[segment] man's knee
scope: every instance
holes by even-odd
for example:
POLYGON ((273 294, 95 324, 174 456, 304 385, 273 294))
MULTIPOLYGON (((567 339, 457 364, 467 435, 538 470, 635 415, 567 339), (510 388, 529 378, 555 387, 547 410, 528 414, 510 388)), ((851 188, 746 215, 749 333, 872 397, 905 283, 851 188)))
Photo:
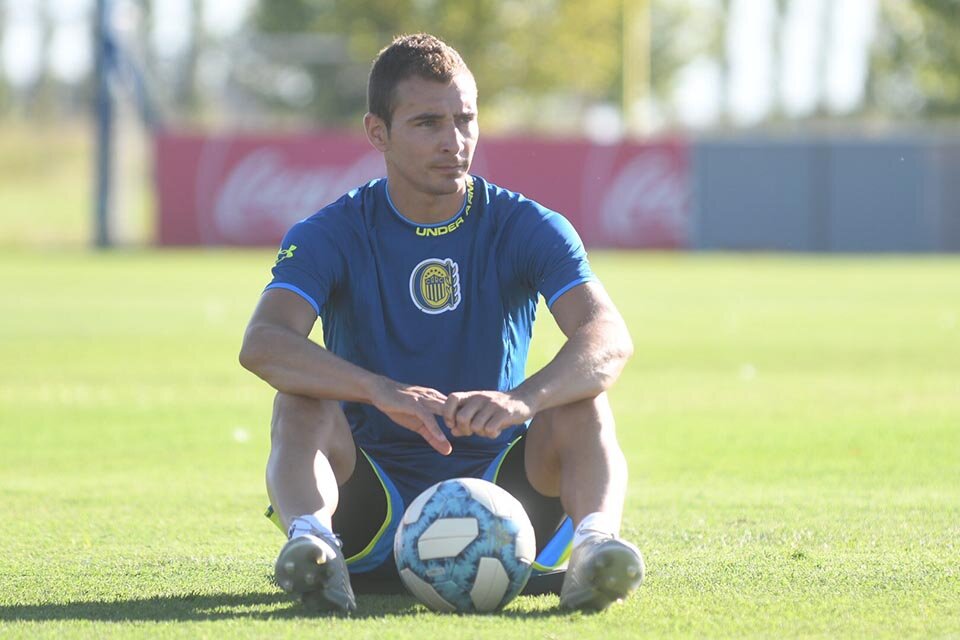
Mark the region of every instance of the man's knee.
POLYGON ((587 456, 596 447, 608 453, 603 457, 619 454, 619 446, 616 440, 614 420, 606 394, 559 406, 537 414, 528 430, 525 462, 528 478, 535 488, 546 495, 556 495, 559 488, 561 468, 565 462, 574 462, 587 456))
POLYGON ((546 426, 546 431, 551 432, 551 439, 565 439, 569 435, 580 437, 589 434, 612 433, 615 429, 615 423, 607 395, 603 393, 595 397, 585 399, 553 408, 539 415, 534 419, 534 423, 539 421, 546 426))
POLYGON ((294 452, 321 452, 328 460, 338 480, 343 481, 350 476, 355 465, 356 449, 350 428, 339 402, 332 400, 316 399, 278 392, 275 399, 271 429, 272 457, 282 457, 294 452))
POLYGON ((277 393, 275 398, 271 426, 271 440, 289 440, 322 442, 331 439, 349 437, 349 426, 338 401, 318 399, 283 393, 277 393))

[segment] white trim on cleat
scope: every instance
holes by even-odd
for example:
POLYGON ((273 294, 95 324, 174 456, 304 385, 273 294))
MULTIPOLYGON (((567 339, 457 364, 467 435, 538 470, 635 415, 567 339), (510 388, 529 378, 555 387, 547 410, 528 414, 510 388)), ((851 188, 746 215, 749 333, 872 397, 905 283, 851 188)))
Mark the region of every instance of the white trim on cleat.
POLYGON ((641 584, 645 570, 642 554, 633 544, 608 535, 597 534, 588 538, 578 545, 573 551, 561 591, 560 603, 563 608, 600 611, 616 602, 621 601, 641 584))

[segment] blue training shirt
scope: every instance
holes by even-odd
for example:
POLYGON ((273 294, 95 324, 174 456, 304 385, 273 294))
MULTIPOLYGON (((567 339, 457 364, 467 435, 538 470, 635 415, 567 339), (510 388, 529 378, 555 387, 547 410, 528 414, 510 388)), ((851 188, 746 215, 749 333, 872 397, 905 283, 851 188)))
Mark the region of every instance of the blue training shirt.
MULTIPOLYGON (((311 304, 321 318, 325 347, 349 362, 399 382, 430 387, 445 393, 476 390, 510 390, 522 383, 539 293, 551 304, 569 288, 594 279, 581 240, 566 218, 526 198, 473 176, 462 209, 450 220, 436 224, 420 224, 403 217, 390 201, 385 179, 377 179, 352 191, 292 227, 283 240, 270 287, 294 291, 311 304)), ((453 438, 439 417, 438 422, 454 448, 447 458, 434 451, 419 434, 400 427, 371 405, 344 401, 343 407, 357 444, 384 466, 408 500, 430 484, 451 477, 478 475, 497 453, 527 426, 517 425, 493 439, 476 436, 453 438)))

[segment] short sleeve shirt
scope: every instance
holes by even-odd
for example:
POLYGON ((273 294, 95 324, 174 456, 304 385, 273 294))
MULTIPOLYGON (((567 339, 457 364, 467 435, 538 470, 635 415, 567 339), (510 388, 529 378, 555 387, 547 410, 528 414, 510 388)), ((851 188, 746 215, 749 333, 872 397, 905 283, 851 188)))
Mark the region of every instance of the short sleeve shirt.
MULTIPOLYGON (((402 216, 390 200, 386 179, 373 180, 293 226, 284 238, 268 288, 283 288, 297 293, 312 306, 322 321, 325 347, 347 361, 400 382, 431 387, 445 393, 468 390, 509 390, 522 383, 539 294, 551 305, 568 289, 594 279, 581 240, 570 223, 560 214, 518 194, 472 176, 462 209, 451 219, 437 224, 419 224, 402 216)), ((455 451, 448 459, 435 453, 420 436, 393 423, 372 405, 344 402, 343 406, 357 444, 381 462, 393 460, 401 468, 416 466, 435 479, 467 474, 467 466, 491 458, 526 426, 518 425, 493 440, 477 436, 450 439, 455 451)), ((451 437, 440 419, 440 427, 451 437)))

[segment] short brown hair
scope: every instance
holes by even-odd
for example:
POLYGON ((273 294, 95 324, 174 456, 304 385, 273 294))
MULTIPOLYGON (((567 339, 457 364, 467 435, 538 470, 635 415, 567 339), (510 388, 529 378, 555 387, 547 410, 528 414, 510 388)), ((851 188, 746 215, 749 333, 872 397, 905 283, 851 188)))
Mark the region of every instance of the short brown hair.
POLYGON ((395 88, 399 82, 412 76, 418 76, 424 79, 447 83, 458 73, 470 71, 458 52, 438 38, 429 34, 419 33, 396 37, 391 44, 381 50, 374 60, 368 79, 368 111, 382 119, 389 129, 395 107, 395 88))

